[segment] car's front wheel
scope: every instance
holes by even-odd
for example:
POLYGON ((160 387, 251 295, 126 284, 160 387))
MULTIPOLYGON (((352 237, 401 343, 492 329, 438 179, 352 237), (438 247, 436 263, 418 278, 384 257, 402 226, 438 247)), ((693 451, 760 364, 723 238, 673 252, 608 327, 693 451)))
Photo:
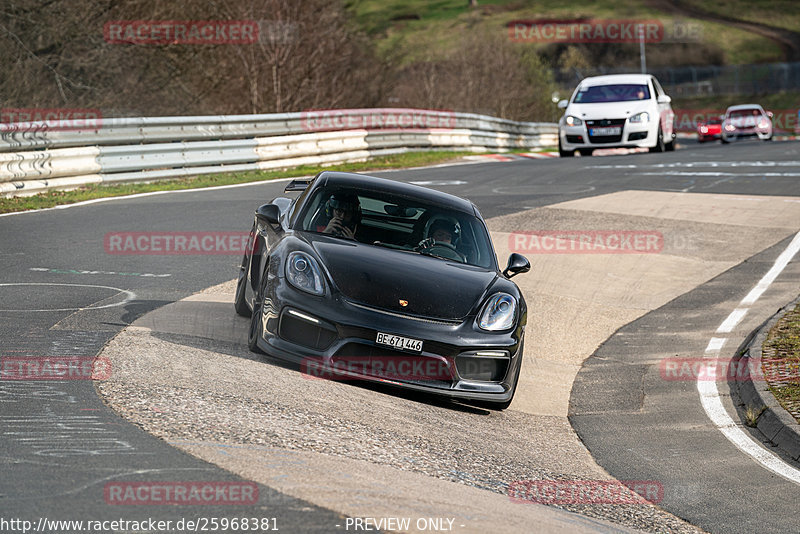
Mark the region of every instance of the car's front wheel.
POLYGON ((649 152, 658 153, 665 151, 665 145, 663 133, 660 126, 657 133, 657 138, 655 146, 649 148, 649 152))
POLYGON ((593 150, 594 149, 579 149, 581 156, 587 157, 592 156, 593 150))
POLYGON ((251 317, 251 311, 246 301, 246 292, 248 261, 248 257, 245 253, 239 272, 235 294, 234 305, 236 313, 241 316, 246 317, 251 317))
POLYGON ((259 293, 254 300, 250 326, 248 334, 248 347, 250 351, 263 354, 263 352, 258 345, 258 340, 261 335, 263 329, 262 325, 263 309, 263 296, 259 293))
POLYGON ((669 143, 665 143, 665 150, 670 152, 675 150, 676 139, 675 138, 674 133, 672 139, 669 143))
POLYGON ((574 155, 574 150, 570 151, 564 150, 563 151, 560 137, 559 135, 559 142, 558 146, 559 154, 560 157, 573 157, 574 155))
POLYGON ((245 317, 251 317, 251 310, 246 300, 248 276, 248 271, 250 268, 250 259, 252 254, 255 250, 254 244, 255 236, 255 226, 251 231, 247 246, 240 266, 235 294, 234 303, 235 310, 238 315, 245 317))

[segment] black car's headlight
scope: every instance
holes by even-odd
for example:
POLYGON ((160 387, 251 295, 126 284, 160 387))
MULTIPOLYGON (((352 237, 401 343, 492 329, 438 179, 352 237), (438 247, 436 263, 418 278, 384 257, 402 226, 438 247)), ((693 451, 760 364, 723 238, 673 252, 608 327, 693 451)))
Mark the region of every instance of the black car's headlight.
POLYGON ((298 289, 317 295, 324 295, 324 283, 320 268, 316 260, 307 253, 297 251, 289 254, 286 265, 286 277, 291 284, 298 289))
POLYGON ((489 331, 496 331, 507 330, 513 326, 516 315, 517 302, 513 296, 505 293, 497 293, 488 299, 481 312, 478 324, 481 329, 489 331))

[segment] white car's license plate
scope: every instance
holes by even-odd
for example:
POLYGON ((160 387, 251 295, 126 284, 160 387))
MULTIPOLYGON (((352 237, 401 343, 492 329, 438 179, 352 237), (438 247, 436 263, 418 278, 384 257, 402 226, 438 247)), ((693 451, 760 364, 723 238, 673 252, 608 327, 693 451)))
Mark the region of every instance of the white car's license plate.
POLYGON ((376 342, 379 344, 386 345, 394 348, 416 352, 421 352, 423 343, 421 340, 418 340, 385 333, 377 332, 376 342))
POLYGON ((601 127, 599 128, 594 128, 590 129, 590 135, 595 136, 600 136, 621 135, 621 127, 601 127))

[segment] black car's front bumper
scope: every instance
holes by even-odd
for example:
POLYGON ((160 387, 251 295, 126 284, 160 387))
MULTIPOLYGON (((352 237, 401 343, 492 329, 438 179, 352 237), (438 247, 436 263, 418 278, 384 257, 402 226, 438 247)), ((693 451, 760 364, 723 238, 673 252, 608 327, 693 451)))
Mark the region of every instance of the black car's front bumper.
POLYGON ((310 375, 341 379, 378 381, 392 385, 461 399, 505 402, 512 398, 521 364, 524 315, 510 332, 493 333, 480 330, 475 324, 475 317, 471 316, 462 321, 435 321, 379 310, 351 302, 339 295, 317 297, 294 289, 281 278, 265 296, 258 346, 268 355, 300 363, 301 371, 310 375), (375 339, 380 332, 423 341, 421 352, 404 351, 378 344, 375 339), (375 370, 396 368, 404 360, 410 360, 433 373, 382 373, 375 370))

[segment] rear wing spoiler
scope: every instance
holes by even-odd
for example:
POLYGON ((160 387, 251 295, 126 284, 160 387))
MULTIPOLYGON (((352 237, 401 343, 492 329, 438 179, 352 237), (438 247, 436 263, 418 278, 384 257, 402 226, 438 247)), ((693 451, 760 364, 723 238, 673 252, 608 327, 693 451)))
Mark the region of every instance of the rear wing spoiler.
POLYGON ((313 180, 313 178, 309 179, 294 179, 285 187, 284 192, 286 193, 291 192, 295 192, 304 191, 310 184, 313 180))

